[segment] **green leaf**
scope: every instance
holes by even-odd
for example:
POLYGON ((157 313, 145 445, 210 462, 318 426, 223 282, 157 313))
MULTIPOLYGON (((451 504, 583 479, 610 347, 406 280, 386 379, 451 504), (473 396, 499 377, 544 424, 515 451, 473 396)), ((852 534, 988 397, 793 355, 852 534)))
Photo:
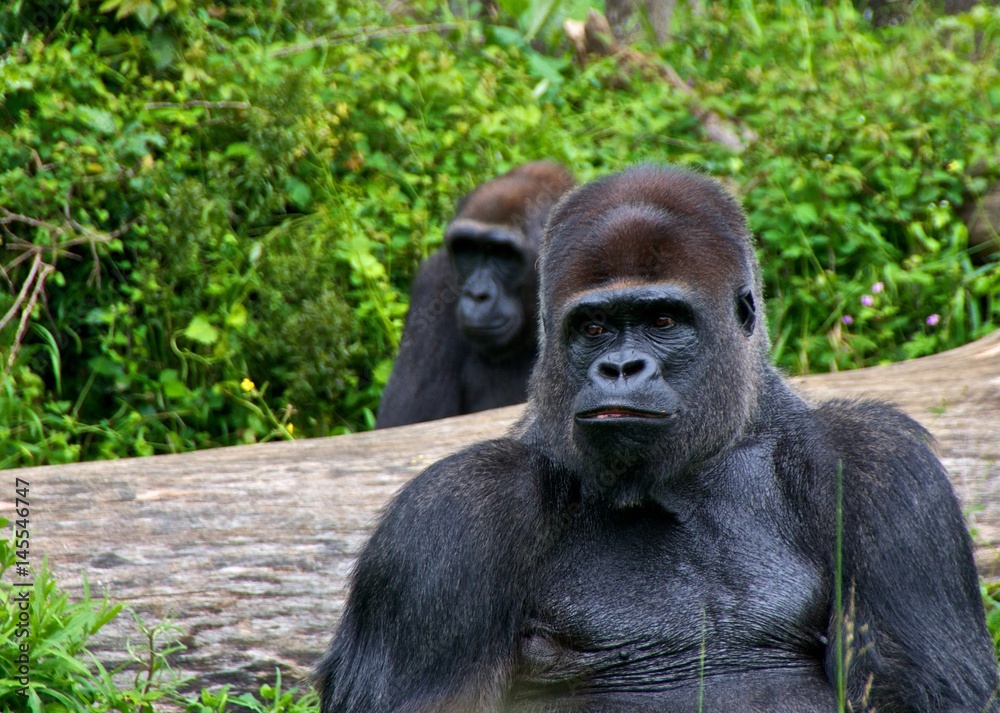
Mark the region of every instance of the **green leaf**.
POLYGON ((112 135, 118 133, 118 128, 115 122, 113 115, 108 111, 85 105, 76 106, 76 113, 87 125, 99 132, 106 135, 112 135))
POLYGON ((228 144, 226 148, 224 154, 227 157, 240 157, 251 158, 256 156, 257 152, 250 144, 243 142, 236 142, 228 144))
POLYGON ((489 26, 486 31, 486 36, 495 44, 502 47, 520 47, 526 44, 525 39, 521 32, 515 29, 501 26, 489 26))
POLYGON ((559 84, 563 82, 564 78, 560 72, 564 62, 543 55, 537 52, 531 51, 528 57, 529 68, 532 74, 542 79, 546 79, 555 84, 559 84))
POLYGON ((233 328, 238 329, 242 327, 246 324, 248 317, 248 313, 246 308, 241 303, 233 307, 226 319, 226 325, 233 328))
POLYGON ((123 372, 120 366, 106 356, 97 356, 88 360, 88 365, 91 371, 99 375, 112 378, 120 376, 123 372))
POLYGON ((804 225, 812 225, 817 223, 819 219, 816 207, 810 203, 800 203, 794 205, 792 212, 796 221, 804 225))
POLYGON ((184 336, 192 340, 205 345, 210 345, 215 343, 219 337, 219 330, 211 324, 207 315, 203 313, 198 313, 191 321, 187 327, 183 331, 184 336))
POLYGON ((136 10, 136 15, 140 22, 147 28, 151 27, 160 14, 159 8, 152 2, 141 2, 136 10))
POLYGON ((385 113, 389 116, 398 121, 401 121, 405 119, 407 115, 402 106, 394 102, 388 102, 385 107, 385 113))
POLYGON ((178 372, 174 369, 167 369, 160 373, 159 381, 165 396, 171 399, 179 399, 187 396, 190 392, 186 385, 178 378, 178 372))
POLYGON ((300 209, 306 209, 311 205, 313 198, 313 194, 311 188, 305 183, 295 178, 290 178, 287 182, 289 196, 292 202, 300 209))
POLYGON ((527 14, 521 16, 523 25, 525 29, 525 38, 529 41, 535 38, 538 33, 553 14, 558 4, 558 0, 535 0, 529 4, 529 10, 527 14))

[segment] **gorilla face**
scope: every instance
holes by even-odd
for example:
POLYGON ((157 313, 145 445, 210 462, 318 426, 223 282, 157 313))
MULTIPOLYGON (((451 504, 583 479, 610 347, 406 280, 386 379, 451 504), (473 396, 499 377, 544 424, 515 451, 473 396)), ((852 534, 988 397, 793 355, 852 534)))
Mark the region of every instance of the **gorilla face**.
POLYGON ((683 290, 670 286, 655 285, 598 290, 584 295, 567 309, 563 324, 570 370, 578 376, 580 383, 573 405, 576 427, 586 433, 630 434, 634 437, 656 438, 665 433, 685 408, 681 392, 698 350, 698 336, 690 304, 683 290))
POLYGON ((499 226, 474 225, 460 225, 449 233, 447 245, 455 275, 459 294, 456 310, 457 321, 465 339, 481 352, 496 355, 526 331, 525 300, 532 304, 535 285, 533 259, 523 245, 524 239, 499 226))
POLYGON ((630 499, 730 445, 749 421, 762 359, 766 360, 766 337, 756 329, 756 262, 739 206, 713 182, 690 174, 646 173, 640 168, 574 192, 556 210, 542 246, 542 312, 546 330, 542 357, 534 377, 540 412, 549 415, 550 423, 542 428, 558 459, 570 459, 580 471, 604 479, 603 487, 626 488, 630 499), (692 193, 703 197, 692 202, 692 193))

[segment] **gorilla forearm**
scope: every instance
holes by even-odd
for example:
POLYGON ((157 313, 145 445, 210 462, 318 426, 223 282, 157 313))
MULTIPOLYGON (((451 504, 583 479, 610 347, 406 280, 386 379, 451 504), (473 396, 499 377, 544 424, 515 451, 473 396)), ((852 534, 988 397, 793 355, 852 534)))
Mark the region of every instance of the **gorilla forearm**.
POLYGON ((490 711, 500 704, 515 656, 521 616, 538 563, 557 536, 552 513, 566 497, 557 491, 544 458, 512 440, 502 440, 483 444, 435 464, 408 484, 393 502, 360 557, 352 577, 352 594, 330 651, 319 666, 318 681, 326 711, 490 711), (482 517, 486 513, 497 513, 499 517, 482 517))
MULTIPOLYGON (((878 710, 961 710, 990 711, 1000 709, 1000 701, 984 706, 996 682, 994 650, 982 633, 982 606, 977 574, 972 566, 972 543, 944 469, 932 451, 930 435, 911 419, 884 404, 832 402, 819 409, 829 440, 842 446, 844 467, 834 475, 842 480, 842 610, 846 618, 844 656, 851 656, 846 682, 855 699, 865 696, 878 710), (977 632, 966 638, 957 631, 977 632)), ((837 647, 831 645, 827 654, 827 669, 835 680, 837 647)), ((834 483, 814 484, 814 492, 831 491, 834 483)), ((833 616, 829 636, 831 643, 836 640, 836 620, 833 616)))

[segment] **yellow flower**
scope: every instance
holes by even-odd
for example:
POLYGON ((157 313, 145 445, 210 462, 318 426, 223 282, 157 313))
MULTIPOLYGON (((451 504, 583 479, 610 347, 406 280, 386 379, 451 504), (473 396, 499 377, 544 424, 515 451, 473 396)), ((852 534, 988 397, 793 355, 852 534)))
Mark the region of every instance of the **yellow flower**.
POLYGON ((255 389, 255 385, 253 381, 248 378, 244 378, 241 383, 241 387, 244 391, 249 392, 255 389))
POLYGON ((290 423, 289 422, 286 426, 286 427, 290 436, 294 433, 294 424, 290 423))
POLYGON ((946 165, 946 170, 950 172, 957 172, 961 170, 961 165, 957 160, 952 160, 946 165))

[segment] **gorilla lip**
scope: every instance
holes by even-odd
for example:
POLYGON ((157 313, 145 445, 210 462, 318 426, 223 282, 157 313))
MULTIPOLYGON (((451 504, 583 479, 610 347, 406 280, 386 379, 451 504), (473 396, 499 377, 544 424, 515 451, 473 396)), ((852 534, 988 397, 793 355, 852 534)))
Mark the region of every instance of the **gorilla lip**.
POLYGON ((503 333, 510 330, 510 322, 502 322, 502 323, 487 325, 466 325, 464 328, 466 332, 484 335, 495 335, 503 333))
POLYGON ((594 420, 603 420, 629 418, 660 419, 665 419, 672 415, 667 412, 659 411, 654 411, 638 410, 630 408, 609 406, 589 410, 581 412, 575 415, 579 419, 594 420))

